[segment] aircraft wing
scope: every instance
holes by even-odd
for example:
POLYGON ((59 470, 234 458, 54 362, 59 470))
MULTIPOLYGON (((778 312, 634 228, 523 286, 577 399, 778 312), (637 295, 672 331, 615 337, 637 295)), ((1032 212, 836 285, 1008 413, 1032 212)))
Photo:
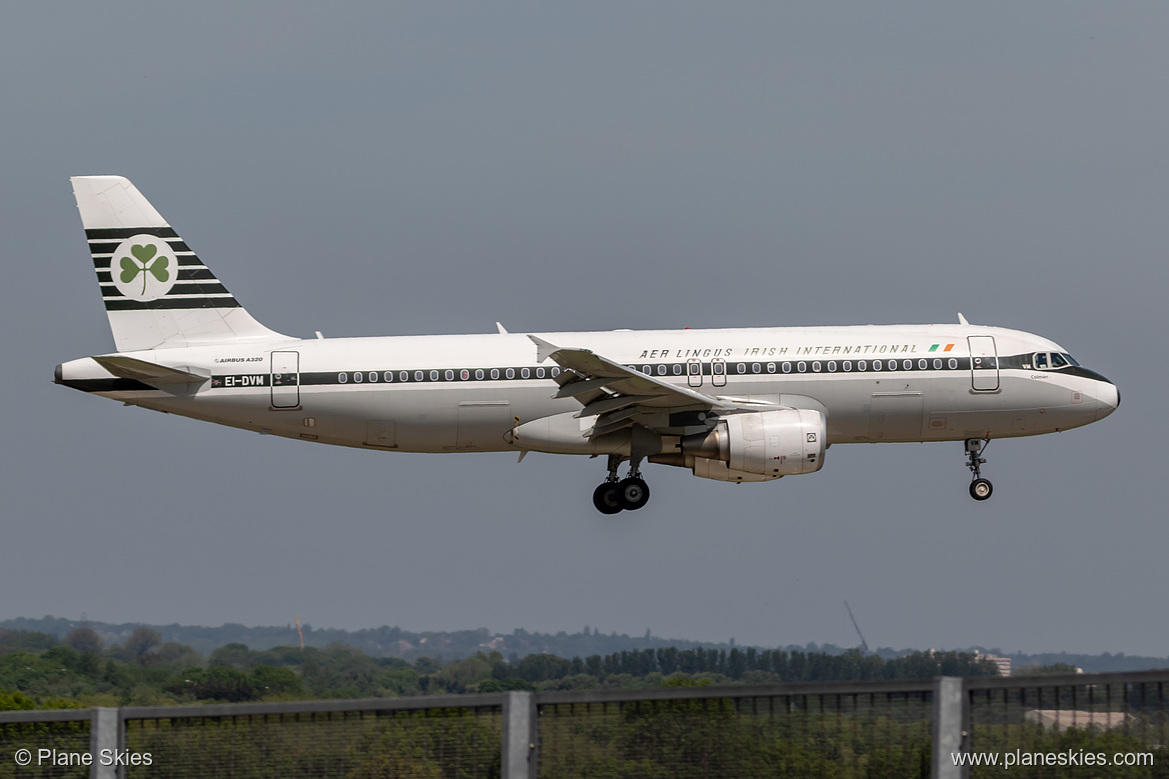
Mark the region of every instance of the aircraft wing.
MULTIPOLYGON (((538 361, 550 359, 565 369, 555 380, 561 386, 555 398, 573 397, 583 405, 578 417, 597 416, 591 437, 598 437, 632 425, 636 416, 657 412, 700 411, 731 412, 744 410, 744 404, 708 395, 640 372, 584 348, 562 348, 530 334, 530 339, 536 344, 538 361)), ((669 423, 650 427, 669 427, 669 423)))

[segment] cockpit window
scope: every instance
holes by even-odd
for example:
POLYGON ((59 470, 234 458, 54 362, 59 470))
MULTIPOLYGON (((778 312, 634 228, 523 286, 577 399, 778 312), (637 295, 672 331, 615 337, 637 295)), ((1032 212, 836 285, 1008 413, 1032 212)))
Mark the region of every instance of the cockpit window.
POLYGON ((1070 366, 1078 366, 1079 364, 1071 355, 1066 353, 1046 352, 1038 352, 1033 355, 1033 364, 1035 369, 1040 370, 1058 370, 1070 366))

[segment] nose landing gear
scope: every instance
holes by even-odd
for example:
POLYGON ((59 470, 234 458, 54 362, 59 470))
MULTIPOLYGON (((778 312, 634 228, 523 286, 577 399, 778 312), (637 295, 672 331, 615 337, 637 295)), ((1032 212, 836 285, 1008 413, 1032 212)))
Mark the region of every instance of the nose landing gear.
POLYGON ((981 465, 986 463, 985 459, 980 456, 989 443, 989 439, 966 439, 965 444, 965 450, 969 456, 968 467, 973 475, 969 490, 971 497, 978 501, 988 500, 993 491, 993 487, 990 481, 981 477, 981 465))
POLYGON ((636 510, 645 506, 649 499, 650 493, 648 486, 641 476, 636 464, 631 465, 628 476, 624 479, 619 479, 617 472, 618 468, 625 458, 619 455, 609 455, 609 474, 606 480, 596 488, 593 494, 594 506, 603 514, 616 514, 623 510, 636 510))

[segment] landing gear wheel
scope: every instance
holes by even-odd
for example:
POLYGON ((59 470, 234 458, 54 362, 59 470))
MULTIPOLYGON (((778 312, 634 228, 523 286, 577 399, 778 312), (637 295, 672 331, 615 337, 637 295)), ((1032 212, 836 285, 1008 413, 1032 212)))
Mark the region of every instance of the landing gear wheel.
POLYGON ((650 496, 649 488, 645 481, 637 477, 630 477, 621 481, 617 486, 617 498, 622 509, 629 510, 636 510, 646 505, 650 496))
POLYGON ((610 482, 606 481, 599 485, 595 490, 593 494, 593 502, 598 511, 604 514, 610 515, 618 513, 624 509, 619 499, 619 484, 616 482, 610 482))
POLYGON ((987 499, 991 496, 993 489, 991 482, 983 478, 978 478, 972 482, 969 489, 971 497, 978 501, 983 501, 987 499))
POLYGON ((972 474, 972 482, 969 489, 971 497, 978 501, 986 500, 991 496, 993 489, 990 481, 981 477, 981 466, 987 462, 981 455, 985 448, 989 443, 990 438, 985 439, 966 439, 965 444, 965 450, 969 458, 967 465, 972 474))

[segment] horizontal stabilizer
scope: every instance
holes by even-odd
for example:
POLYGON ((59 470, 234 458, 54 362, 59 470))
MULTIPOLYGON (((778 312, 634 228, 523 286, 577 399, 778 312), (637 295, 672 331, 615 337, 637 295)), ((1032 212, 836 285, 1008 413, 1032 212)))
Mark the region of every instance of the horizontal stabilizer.
POLYGON ((200 369, 187 368, 186 370, 164 366, 125 356, 99 356, 92 358, 112 374, 121 378, 132 379, 159 388, 176 385, 207 381, 211 376, 201 371, 197 373, 192 371, 200 369))

